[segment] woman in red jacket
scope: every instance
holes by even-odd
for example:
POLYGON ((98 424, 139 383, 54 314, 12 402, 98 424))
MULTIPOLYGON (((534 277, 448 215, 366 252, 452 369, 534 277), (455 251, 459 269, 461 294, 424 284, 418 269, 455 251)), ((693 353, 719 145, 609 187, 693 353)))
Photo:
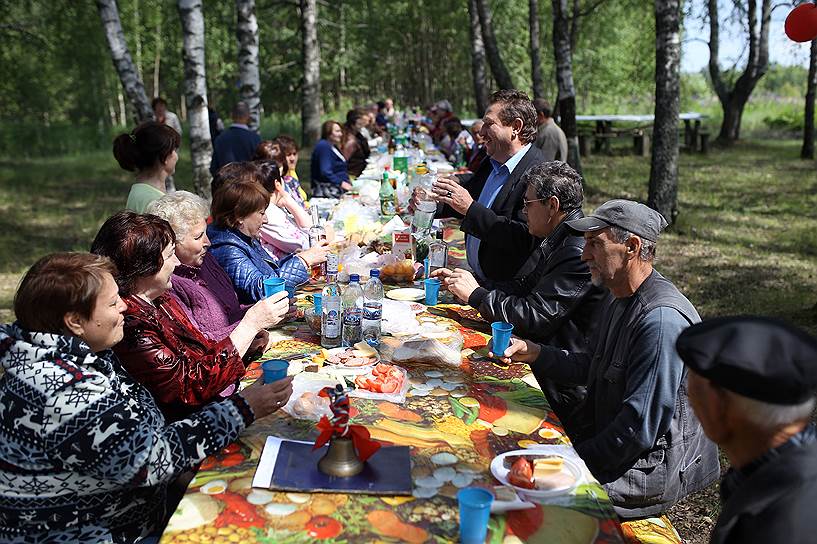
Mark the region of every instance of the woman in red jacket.
POLYGON ((113 348, 129 373, 152 392, 164 414, 171 420, 181 419, 210 402, 220 400, 231 395, 245 370, 242 359, 260 330, 282 320, 289 308, 286 292, 265 299, 248 310, 245 317, 229 336, 219 341, 210 340, 191 322, 177 301, 166 293, 172 287, 171 276, 179 262, 175 254, 175 235, 168 222, 153 215, 143 215, 121 210, 104 223, 92 244, 91 252, 111 258, 119 271, 116 279, 122 299, 126 305, 123 340, 113 348))

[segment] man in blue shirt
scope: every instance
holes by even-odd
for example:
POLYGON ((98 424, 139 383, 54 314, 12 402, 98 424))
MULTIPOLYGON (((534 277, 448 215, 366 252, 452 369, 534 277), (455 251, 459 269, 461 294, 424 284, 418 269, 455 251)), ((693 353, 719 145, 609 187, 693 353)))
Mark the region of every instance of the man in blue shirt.
POLYGON ((213 175, 224 165, 234 162, 242 162, 251 160, 257 147, 261 142, 261 138, 257 132, 249 128, 250 112, 248 105, 242 101, 238 101, 232 111, 233 124, 220 134, 214 143, 214 147, 210 170, 213 175))
POLYGON ((526 94, 515 90, 502 90, 493 94, 480 131, 489 159, 483 162, 473 176, 462 176, 458 179, 439 177, 433 188, 435 197, 443 206, 437 213, 438 217, 453 216, 462 217, 462 229, 466 234, 466 250, 468 263, 481 285, 490 288, 497 282, 511 280, 540 242, 529 233, 523 207, 526 184, 520 182, 523 174, 533 165, 545 162, 541 151, 531 144, 536 138, 536 113, 532 102, 526 94))

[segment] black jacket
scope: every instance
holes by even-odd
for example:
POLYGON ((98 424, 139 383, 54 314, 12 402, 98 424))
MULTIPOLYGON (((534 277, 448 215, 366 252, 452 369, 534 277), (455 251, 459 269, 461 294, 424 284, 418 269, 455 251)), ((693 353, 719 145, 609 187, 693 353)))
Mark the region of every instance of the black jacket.
POLYGON ((464 217, 446 205, 438 210, 437 217, 463 217, 461 230, 480 239, 479 260, 480 266, 487 279, 494 282, 511 280, 529 257, 540 241, 528 233, 527 220, 522 211, 526 185, 519 182, 522 175, 533 165, 546 161, 540 149, 532 145, 517 165, 489 208, 479 204, 478 199, 493 168, 491 160, 484 160, 475 174, 460 177, 460 182, 468 191, 474 201, 467 211, 464 217))
POLYGON ((802 433, 776 450, 765 455, 760 463, 752 463, 748 470, 744 469, 742 474, 734 474, 734 469, 727 474, 722 485, 721 492, 724 503, 718 520, 711 536, 711 544, 768 543, 803 544, 816 542, 813 523, 817 501, 817 444, 814 427, 809 427, 802 433), (736 482, 737 475, 741 480, 736 482))
POLYGON ((490 291, 481 287, 474 291, 467 301, 488 321, 504 321, 514 324, 514 334, 538 342, 547 343, 572 352, 587 352, 587 341, 595 324, 593 315, 604 294, 603 290, 592 285, 588 266, 581 259, 585 239, 571 232, 565 222, 583 217, 581 210, 574 210, 567 215, 562 223, 533 252, 512 281, 498 284, 496 289, 490 291))

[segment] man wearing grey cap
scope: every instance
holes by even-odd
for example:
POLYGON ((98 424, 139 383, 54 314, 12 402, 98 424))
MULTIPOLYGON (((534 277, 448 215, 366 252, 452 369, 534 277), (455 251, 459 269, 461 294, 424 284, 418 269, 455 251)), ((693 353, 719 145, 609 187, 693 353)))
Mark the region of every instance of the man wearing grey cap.
POLYGON ((813 521, 817 496, 817 433, 810 421, 814 408, 817 389, 817 340, 803 332, 780 321, 758 317, 725 317, 706 321, 688 328, 679 337, 676 343, 677 350, 689 369, 688 385, 690 401, 707 435, 721 447, 732 465, 721 483, 722 510, 711 536, 712 544, 746 542, 784 542, 788 544, 803 544, 815 541, 813 521))
POLYGON ((706 437, 688 405, 684 366, 674 348, 675 340, 686 327, 700 321, 697 311, 673 284, 652 268, 659 232, 668 224, 659 213, 642 204, 626 200, 610 200, 589 216, 567 222, 568 227, 584 233, 585 243, 582 259, 588 264, 593 284, 606 286, 612 295, 601 306, 597 330, 590 342, 589 353, 573 353, 515 338, 504 354, 505 358, 529 362, 536 379, 587 385, 586 401, 569 412, 558 413, 577 451, 591 471, 604 486, 618 514, 625 519, 652 516, 667 510, 671 504, 717 480, 720 471, 716 446, 706 437))

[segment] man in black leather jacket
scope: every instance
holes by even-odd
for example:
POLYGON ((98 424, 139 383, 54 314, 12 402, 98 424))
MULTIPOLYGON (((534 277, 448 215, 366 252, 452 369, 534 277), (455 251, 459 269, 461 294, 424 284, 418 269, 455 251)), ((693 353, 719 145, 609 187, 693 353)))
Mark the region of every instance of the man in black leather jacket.
MULTIPOLYGON (((527 187, 522 202, 530 234, 544 241, 535 249, 513 280, 499 283, 491 291, 479 285, 472 273, 462 269, 435 271, 434 275, 443 279, 446 286, 457 298, 477 309, 486 320, 508 322, 514 324, 514 334, 571 351, 584 352, 594 325, 593 315, 606 290, 592 285, 589 268, 581 259, 585 239, 569 230, 564 222, 583 217, 581 210, 583 196, 581 176, 564 162, 553 161, 532 166, 520 180, 527 187)), ((552 408, 559 416, 583 398, 584 387, 559 386, 550 381, 540 384, 552 408)))

